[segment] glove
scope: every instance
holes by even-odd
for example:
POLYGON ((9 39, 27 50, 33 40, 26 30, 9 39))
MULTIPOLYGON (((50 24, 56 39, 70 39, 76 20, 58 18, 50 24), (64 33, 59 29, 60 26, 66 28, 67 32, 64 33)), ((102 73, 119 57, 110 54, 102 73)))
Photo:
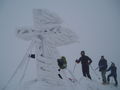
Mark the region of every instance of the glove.
POLYGON ((77 63, 79 63, 79 60, 74 61, 77 63))

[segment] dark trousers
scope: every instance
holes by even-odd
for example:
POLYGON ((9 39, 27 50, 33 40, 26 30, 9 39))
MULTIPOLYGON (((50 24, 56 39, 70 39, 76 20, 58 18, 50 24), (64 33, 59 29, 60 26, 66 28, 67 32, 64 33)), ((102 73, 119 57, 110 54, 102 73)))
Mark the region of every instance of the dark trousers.
POLYGON ((110 82, 110 77, 113 77, 115 82, 115 85, 118 85, 117 76, 118 75, 109 74, 107 78, 107 81, 110 82))
POLYGON ((101 74, 103 83, 106 83, 106 70, 101 70, 101 74))
POLYGON ((89 66, 87 65, 82 65, 82 69, 83 75, 84 77, 88 77, 90 80, 91 78, 89 71, 89 66))

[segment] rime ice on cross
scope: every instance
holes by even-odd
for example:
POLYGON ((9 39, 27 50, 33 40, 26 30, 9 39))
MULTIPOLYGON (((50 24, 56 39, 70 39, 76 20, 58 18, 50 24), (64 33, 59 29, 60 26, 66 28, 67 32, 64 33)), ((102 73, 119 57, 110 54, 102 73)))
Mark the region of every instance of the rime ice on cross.
MULTIPOLYGON (((21 27, 17 29, 17 33, 16 31, 18 37, 23 39, 26 40, 31 40, 32 42, 32 48, 35 47, 36 62, 37 70, 38 79, 41 80, 47 81, 47 83, 57 84, 58 80, 59 82, 57 74, 58 72, 57 60, 60 56, 59 51, 58 53, 57 47, 61 47, 59 46, 70 44, 78 41, 78 39, 76 35, 69 29, 61 26, 62 22, 62 21, 60 17, 59 17, 54 13, 47 11, 49 10, 41 9, 34 9, 33 12, 33 18, 34 24, 32 28, 21 27)), ((31 53, 29 49, 29 54, 31 53)), ((27 54, 26 56, 28 56, 27 54)))

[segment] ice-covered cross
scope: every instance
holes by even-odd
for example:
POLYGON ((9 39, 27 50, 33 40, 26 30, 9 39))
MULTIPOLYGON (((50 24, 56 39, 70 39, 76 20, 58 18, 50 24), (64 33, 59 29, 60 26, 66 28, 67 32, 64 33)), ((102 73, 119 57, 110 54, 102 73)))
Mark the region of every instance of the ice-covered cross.
MULTIPOLYGON (((58 71, 57 64, 57 58, 61 57, 60 56, 58 50, 56 48, 60 46, 70 44, 78 41, 76 34, 69 29, 61 26, 62 22, 61 18, 54 13, 51 12, 45 9, 34 9, 33 12, 33 16, 34 24, 32 28, 21 27, 17 29, 17 36, 25 40, 31 40, 32 42, 32 46, 36 48, 35 50, 36 60, 37 60, 38 76, 41 80, 41 78, 47 79, 51 79, 49 81, 54 78, 54 80, 58 78, 58 77, 55 76, 57 71, 58 71), (45 72, 45 70, 47 71, 49 72, 45 72)), ((28 55, 30 53, 29 51, 28 55)))

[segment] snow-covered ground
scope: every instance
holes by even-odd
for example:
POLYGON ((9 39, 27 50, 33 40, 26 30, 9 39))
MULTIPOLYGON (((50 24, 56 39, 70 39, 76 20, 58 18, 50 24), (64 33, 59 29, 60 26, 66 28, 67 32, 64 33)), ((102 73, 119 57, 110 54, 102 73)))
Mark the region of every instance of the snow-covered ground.
POLYGON ((79 79, 78 82, 74 83, 68 80, 64 85, 60 85, 54 86, 56 85, 51 86, 53 85, 48 85, 43 82, 36 82, 35 84, 35 82, 28 86, 27 85, 23 88, 20 90, 40 90, 38 89, 43 90, 62 90, 60 89, 67 90, 82 90, 80 89, 85 90, 120 90, 120 86, 115 87, 113 83, 105 85, 102 84, 102 83, 95 80, 90 80, 86 78, 83 77, 79 79))
POLYGON ((18 90, 62 90, 60 89, 65 90, 120 90, 120 86, 118 85, 116 88, 113 83, 113 81, 111 84, 103 85, 100 81, 94 80, 89 80, 88 78, 82 77, 76 82, 74 82, 74 83, 68 80, 66 81, 62 80, 61 82, 65 83, 62 85, 63 84, 59 85, 54 85, 46 83, 46 82, 34 80, 28 81, 23 84, 20 85, 22 86, 17 86, 17 85, 13 87, 9 87, 7 90, 11 89, 18 90))

